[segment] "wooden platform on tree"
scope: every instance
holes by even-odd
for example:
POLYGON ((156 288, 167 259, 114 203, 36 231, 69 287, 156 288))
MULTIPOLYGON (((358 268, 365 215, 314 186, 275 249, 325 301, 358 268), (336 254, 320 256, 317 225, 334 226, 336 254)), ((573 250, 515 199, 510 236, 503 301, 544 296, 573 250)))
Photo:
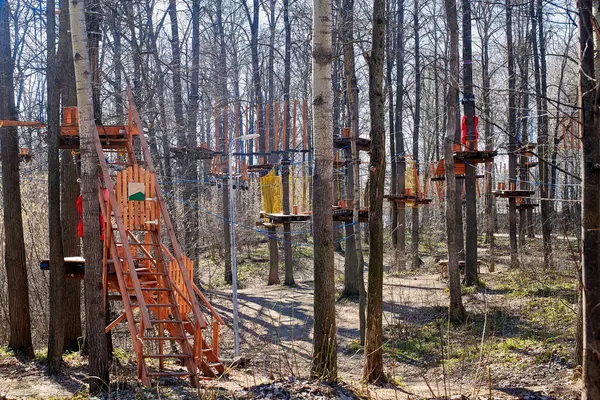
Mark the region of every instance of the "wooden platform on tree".
MULTIPOLYGON (((353 209, 342 208, 335 206, 332 211, 334 221, 351 222, 353 221, 353 209)), ((368 223, 369 214, 368 212, 368 208, 360 208, 359 213, 359 222, 364 223, 368 223)))
POLYGON ((294 214, 272 213, 267 213, 261 212, 259 217, 269 219, 271 223, 278 224, 284 223, 305 222, 312 220, 312 215, 309 213, 294 214))
MULTIPOLYGON (((348 137, 339 137, 333 139, 334 148, 341 149, 350 148, 352 139, 348 137)), ((356 138, 357 151, 370 151, 371 145, 371 140, 366 138, 356 138)))
POLYGON ((536 191, 528 190, 514 189, 516 190, 498 190, 492 191, 492 194, 497 197, 504 198, 505 198, 528 197, 533 195, 536 191))
MULTIPOLYGON (((100 141, 103 149, 111 149, 115 150, 122 149, 125 151, 128 139, 123 135, 118 135, 112 136, 100 135, 100 141)), ((61 135, 59 139, 59 149, 77 149, 80 147, 80 143, 79 136, 73 136, 69 135, 65 136, 61 135)))
POLYGON ((515 207, 520 210, 521 209, 533 209, 538 207, 540 205, 537 203, 523 203, 515 205, 517 206, 515 207))
POLYGON ((267 172, 271 170, 277 164, 267 163, 265 164, 260 164, 248 165, 248 172, 256 173, 259 172, 267 172))
POLYGON ((384 196, 384 198, 391 202, 403 203, 426 204, 430 204, 434 199, 420 197, 416 195, 398 194, 389 194, 384 196))
MULTIPOLYGON (((64 257, 65 271, 67 278, 83 280, 85 276, 85 259, 82 257, 64 257)), ((45 271, 49 271, 49 259, 42 259, 40 262, 40 269, 45 271)), ((115 273, 114 266, 112 260, 108 260, 108 266, 107 271, 109 275, 115 273)))
MULTIPOLYGON (((430 180, 435 182, 444 181, 446 180, 445 175, 441 176, 436 176, 431 178, 430 180)), ((461 175, 455 175, 455 179, 458 180, 462 180, 466 179, 466 175, 461 175)), ((485 177, 484 176, 483 174, 478 174, 477 176, 476 174, 476 179, 480 179, 485 177)))
POLYGON ((188 148, 186 147, 171 147, 171 151, 174 155, 179 156, 188 156, 194 159, 199 160, 210 160, 220 153, 217 152, 206 147, 199 146, 197 147, 188 148))
POLYGON ((474 164, 477 163, 491 162, 496 155, 497 155, 497 151, 491 150, 462 150, 460 151, 456 151, 453 153, 455 160, 459 161, 463 161, 474 164))

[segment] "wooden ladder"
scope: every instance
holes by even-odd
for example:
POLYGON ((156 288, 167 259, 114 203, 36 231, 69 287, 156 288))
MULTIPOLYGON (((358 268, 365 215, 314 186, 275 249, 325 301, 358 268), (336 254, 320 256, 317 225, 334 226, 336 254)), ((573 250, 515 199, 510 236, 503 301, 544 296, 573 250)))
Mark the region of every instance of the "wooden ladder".
POLYGON ((188 377, 192 385, 197 385, 198 379, 212 379, 226 372, 218 356, 218 329, 224 322, 193 282, 193 263, 181 254, 151 160, 147 144, 143 132, 139 133, 146 168, 140 167, 134 155, 130 131, 142 125, 128 88, 130 104, 129 123, 121 148, 104 149, 99 135, 96 139, 96 147, 103 176, 99 180, 99 198, 105 223, 104 258, 104 285, 119 292, 124 312, 106 327, 107 333, 120 322, 126 320, 131 334, 138 367, 138 377, 144 385, 151 385, 151 378, 170 377, 188 377), (203 336, 209 325, 200 308, 198 297, 213 318, 212 347, 203 336), (161 241, 163 223, 173 248, 175 257, 161 241), (115 163, 107 160, 114 152, 126 155, 128 162, 115 163), (185 371, 168 369, 167 360, 175 360, 185 367, 185 371), (108 265, 113 266, 117 281, 108 282, 108 265))

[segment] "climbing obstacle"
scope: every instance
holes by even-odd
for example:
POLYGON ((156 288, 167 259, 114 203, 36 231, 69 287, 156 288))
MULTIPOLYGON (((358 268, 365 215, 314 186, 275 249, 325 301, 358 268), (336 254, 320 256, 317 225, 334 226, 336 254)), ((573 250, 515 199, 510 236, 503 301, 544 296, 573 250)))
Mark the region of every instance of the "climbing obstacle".
MULTIPOLYGON (((225 373, 225 367, 218 357, 219 327, 225 323, 193 281, 193 262, 183 255, 174 233, 173 227, 155 171, 140 117, 135 107, 132 91, 128 87, 129 111, 128 123, 123 125, 98 126, 95 140, 102 174, 99 180, 99 201, 103 222, 103 283, 105 290, 104 302, 119 301, 123 312, 104 329, 108 332, 122 322, 126 322, 130 333, 138 367, 137 376, 144 385, 150 386, 153 379, 164 377, 189 378, 191 385, 197 385, 199 379, 212 379, 225 373), (142 151, 139 159, 133 152, 134 140, 138 141, 142 151), (169 238, 170 248, 162 241, 165 234, 169 238)), ((71 148, 79 143, 77 108, 70 107, 63 110, 61 133, 61 148, 71 148)), ((66 258, 67 274, 76 279, 82 279, 85 274, 85 260, 66 258)), ((47 267, 48 261, 42 259, 41 268, 47 267)))

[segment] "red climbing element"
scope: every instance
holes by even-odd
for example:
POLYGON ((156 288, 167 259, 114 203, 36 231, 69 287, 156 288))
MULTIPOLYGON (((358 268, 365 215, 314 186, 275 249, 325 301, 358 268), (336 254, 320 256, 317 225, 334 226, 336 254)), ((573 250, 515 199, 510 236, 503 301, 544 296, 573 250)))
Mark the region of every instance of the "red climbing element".
MULTIPOLYGON (((76 206, 79 214, 78 231, 78 236, 83 239, 83 223, 82 216, 83 212, 82 207, 82 197, 83 196, 79 195, 76 202, 76 206)), ((104 227, 105 229, 104 218, 101 212, 100 215, 100 225, 101 229, 100 240, 104 242, 104 227)), ((107 189, 103 189, 103 194, 106 202, 108 198, 108 193, 107 189)))
MULTIPOLYGON (((467 117, 465 114, 462 118, 461 127, 461 143, 466 146, 467 132, 467 117)), ((477 128, 478 124, 478 117, 474 115, 474 141, 477 142, 478 138, 478 132, 477 128)))

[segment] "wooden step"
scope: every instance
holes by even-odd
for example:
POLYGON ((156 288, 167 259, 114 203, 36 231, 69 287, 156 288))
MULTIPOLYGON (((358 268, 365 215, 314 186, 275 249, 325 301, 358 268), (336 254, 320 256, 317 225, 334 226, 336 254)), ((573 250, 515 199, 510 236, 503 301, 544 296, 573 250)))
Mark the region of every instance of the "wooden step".
POLYGON ((158 337, 142 337, 141 340, 147 340, 151 341, 158 340, 163 341, 176 340, 180 340, 193 339, 193 336, 179 337, 164 336, 160 336, 158 337))
MULTIPOLYGON (((165 276, 169 274, 164 272, 145 271, 137 271, 136 269, 136 274, 139 276, 143 276, 154 275, 165 276)), ((125 275, 129 275, 130 273, 131 272, 125 271, 121 272, 125 275)))
MULTIPOLYGON (((179 305, 169 304, 146 304, 147 307, 176 307, 179 305)), ((132 304, 132 306, 139 306, 136 304, 132 304)))
MULTIPOLYGON (((141 287, 141 290, 144 291, 172 291, 172 289, 171 288, 157 287, 141 287)), ((129 290, 134 290, 134 288, 126 288, 129 290)))
POLYGON ((146 354, 141 357, 146 358, 181 358, 191 358, 192 356, 188 354, 146 354))
POLYGON ((194 375, 196 374, 188 371, 150 371, 146 373, 149 376, 189 376, 194 375))
POLYGON ((162 320, 158 319, 160 320, 150 320, 151 323, 181 323, 181 321, 177 320, 162 320))
MULTIPOLYGON (((162 244, 160 243, 143 243, 129 242, 125 244, 136 246, 150 246, 161 247, 162 244)), ((117 246, 121 246, 124 244, 121 242, 117 242, 116 244, 117 246)), ((112 228, 115 230, 117 230, 117 228, 112 228)))

